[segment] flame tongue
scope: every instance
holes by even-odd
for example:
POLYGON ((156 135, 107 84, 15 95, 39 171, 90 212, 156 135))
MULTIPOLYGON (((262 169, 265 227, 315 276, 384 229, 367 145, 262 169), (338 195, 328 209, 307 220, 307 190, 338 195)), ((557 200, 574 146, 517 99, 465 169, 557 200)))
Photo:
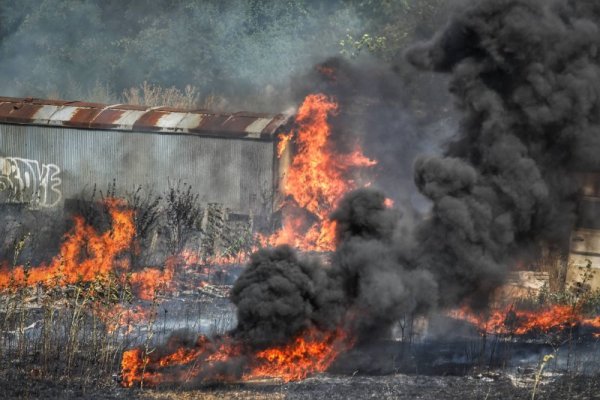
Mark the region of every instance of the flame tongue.
POLYGON ((119 263, 117 256, 130 246, 135 234, 135 227, 132 210, 126 208, 122 202, 116 199, 105 200, 112 223, 112 228, 103 233, 98 233, 93 227, 86 225, 82 217, 75 217, 73 230, 65 237, 58 256, 54 257, 49 264, 29 269, 26 274, 23 265, 10 269, 6 267, 0 272, 0 287, 7 287, 12 279, 18 283, 26 283, 32 286, 36 284, 50 281, 59 277, 62 284, 74 283, 79 280, 90 281, 100 274, 106 274, 114 270, 118 265, 127 270, 128 265, 119 263))
POLYGON ((359 186, 357 182, 350 177, 357 169, 374 166, 376 162, 367 158, 358 146, 351 153, 341 153, 333 149, 330 138, 332 131, 328 121, 329 116, 334 115, 338 109, 337 103, 322 94, 314 94, 306 97, 296 116, 296 127, 294 131, 281 137, 278 153, 280 154, 294 135, 297 150, 283 184, 283 194, 293 201, 288 207, 298 206, 316 217, 316 221, 307 228, 306 218, 295 213, 284 212, 283 229, 265 240, 267 245, 289 244, 306 251, 330 251, 334 249, 335 223, 327 218, 344 194, 359 186))
MULTIPOLYGON (((111 222, 111 228, 104 232, 99 232, 85 222, 81 216, 75 216, 73 228, 66 234, 58 255, 53 258, 50 263, 30 268, 19 266, 12 268, 5 264, 0 270, 0 289, 4 289, 13 284, 32 286, 39 284, 48 284, 58 286, 64 286, 78 282, 89 282, 112 273, 118 274, 119 279, 125 279, 125 273, 129 271, 130 265, 128 258, 119 258, 126 251, 132 249, 136 232, 134 220, 134 211, 126 206, 123 200, 109 198, 104 200, 111 222)), ((131 273, 129 279, 138 297, 145 300, 151 299, 158 288, 166 288, 175 271, 176 258, 170 258, 163 269, 149 268, 131 273)))
POLYGON ((312 374, 325 371, 332 363, 340 352, 350 347, 352 343, 344 331, 339 330, 323 332, 316 329, 308 329, 286 344, 256 351, 245 348, 242 343, 230 337, 221 338, 214 342, 201 335, 193 348, 173 346, 173 341, 167 343, 166 348, 171 348, 169 352, 152 353, 145 357, 143 350, 138 348, 125 351, 122 360, 122 386, 131 387, 142 383, 147 386, 155 386, 162 384, 180 383, 195 379, 202 382, 221 381, 250 380, 265 378, 278 378, 287 382, 303 379, 312 374), (234 365, 238 360, 243 360, 242 370, 226 366, 230 364, 234 365), (233 371, 228 373, 223 371, 233 371))
POLYGON ((325 371, 336 358, 342 349, 346 349, 349 344, 348 338, 345 332, 341 330, 323 333, 315 329, 311 329, 298 337, 291 343, 284 346, 267 349, 254 354, 254 366, 250 372, 244 375, 244 380, 268 377, 278 377, 287 382, 306 378, 308 375, 325 371))
POLYGON ((587 327, 600 332, 600 318, 586 318, 582 316, 577 307, 565 305, 555 305, 550 307, 535 311, 525 310, 520 310, 509 308, 497 310, 493 310, 487 315, 479 315, 468 309, 464 308, 450 312, 449 315, 454 318, 464 320, 476 326, 480 332, 485 333, 501 335, 516 335, 521 336, 536 333, 548 333, 554 331, 561 331, 579 326, 583 327, 587 327))

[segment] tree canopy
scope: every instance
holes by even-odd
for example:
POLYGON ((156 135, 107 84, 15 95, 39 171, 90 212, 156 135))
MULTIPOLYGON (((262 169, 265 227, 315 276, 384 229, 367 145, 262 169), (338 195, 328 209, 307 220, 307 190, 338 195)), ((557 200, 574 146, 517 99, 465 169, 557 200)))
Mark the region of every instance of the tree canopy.
POLYGON ((367 52, 384 60, 393 60, 409 42, 433 29, 443 15, 443 0, 289 0, 285 1, 263 0, 139 0, 128 2, 117 0, 21 0, 0 3, 0 95, 56 97, 105 101, 118 97, 127 89, 140 86, 145 82, 164 87, 184 88, 192 84, 203 96, 218 96, 228 99, 238 99, 283 85, 290 79, 326 57, 337 55, 351 58, 367 52))

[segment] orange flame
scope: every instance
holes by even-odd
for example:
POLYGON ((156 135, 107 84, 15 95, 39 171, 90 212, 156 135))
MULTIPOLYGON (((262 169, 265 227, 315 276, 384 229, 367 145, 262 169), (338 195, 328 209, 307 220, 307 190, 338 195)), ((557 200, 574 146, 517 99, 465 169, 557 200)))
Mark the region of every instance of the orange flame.
POLYGON ((294 338, 290 343, 254 352, 244 348, 240 343, 229 337, 223 338, 221 344, 212 342, 204 336, 200 336, 193 347, 176 346, 176 342, 172 340, 165 345, 169 352, 151 353, 145 356, 142 349, 129 349, 122 356, 122 386, 132 387, 142 383, 146 386, 156 386, 160 384, 180 383, 190 379, 199 377, 205 381, 221 381, 248 380, 263 378, 277 378, 287 381, 303 379, 312 374, 325 371, 342 351, 350 347, 352 343, 342 330, 323 332, 316 329, 310 329, 294 338), (213 368, 221 363, 226 363, 234 359, 246 361, 240 376, 227 375, 213 368))
POLYGON ((293 132, 291 132, 286 134, 282 134, 278 135, 279 141, 277 144, 277 158, 281 158, 286 149, 291 141, 293 137, 293 132))
POLYGON ((554 331, 561 331, 579 326, 600 330, 600 317, 592 318, 587 318, 581 315, 577 307, 562 305, 555 305, 543 309, 534 311, 530 310, 517 310, 510 307, 498 310, 493 310, 485 315, 476 313, 465 307, 447 313, 450 317, 466 321, 476 326, 481 333, 500 335, 516 335, 520 336, 537 333, 548 333, 554 331))
POLYGON ((261 378, 267 378, 278 377, 286 382, 304 379, 310 375, 327 370, 342 350, 348 347, 347 334, 341 330, 323 333, 314 329, 310 329, 302 335, 297 337, 292 343, 279 347, 270 348, 259 352, 254 355, 254 361, 255 365, 250 372, 244 375, 245 380, 261 378))
MULTIPOLYGON (((112 198, 104 200, 111 222, 111 228, 101 234, 91 226, 87 225, 81 216, 74 217, 74 226, 65 236, 58 253, 49 263, 33 267, 17 266, 11 268, 5 263, 0 270, 0 289, 5 289, 12 285, 23 285, 31 287, 40 284, 52 286, 65 286, 79 282, 89 282, 113 272, 124 282, 130 267, 130 258, 120 256, 127 250, 132 250, 135 234, 134 211, 126 207, 122 200, 112 198)), ((164 269, 150 268, 130 273, 129 278, 132 287, 140 299, 148 300, 152 298, 158 289, 167 287, 174 275, 177 257, 168 258, 164 269)), ((120 307, 116 307, 113 313, 98 312, 98 316, 109 322, 119 312, 127 313, 120 307)), ((109 326, 109 330, 115 330, 115 326, 109 326)))
POLYGON ((334 150, 330 141, 331 129, 327 118, 336 113, 338 108, 336 103, 322 94, 313 94, 306 97, 296 116, 295 122, 296 128, 285 138, 294 136, 298 150, 284 179, 282 192, 294 204, 312 214, 317 220, 311 224, 306 217, 284 212, 282 229, 263 241, 265 245, 277 245, 286 243, 307 251, 332 251, 335 246, 335 224, 329 220, 329 216, 343 195, 359 186, 357 182, 350 178, 350 174, 357 169, 374 166, 376 162, 367 158, 359 147, 350 153, 340 153, 334 150))
POLYGON ((86 225, 82 217, 76 216, 74 222, 74 227, 71 232, 67 234, 58 254, 48 265, 43 265, 25 270, 24 266, 18 266, 12 269, 5 265, 0 272, 0 289, 8 286, 12 279, 15 283, 33 286, 39 283, 48 282, 60 276, 62 284, 74 283, 79 280, 90 281, 100 274, 107 274, 118 266, 126 269, 127 265, 117 259, 118 255, 130 246, 135 234, 133 211, 125 208, 122 202, 116 199, 107 199, 106 203, 112 223, 112 228, 103 233, 98 233, 93 227, 86 225))

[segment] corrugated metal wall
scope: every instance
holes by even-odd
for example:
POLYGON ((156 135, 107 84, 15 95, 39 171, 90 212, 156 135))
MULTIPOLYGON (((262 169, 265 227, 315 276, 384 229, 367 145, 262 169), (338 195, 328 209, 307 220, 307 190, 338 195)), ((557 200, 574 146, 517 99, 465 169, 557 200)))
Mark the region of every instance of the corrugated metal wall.
POLYGON ((193 186, 193 191, 199 193, 202 203, 220 203, 235 212, 259 214, 270 208, 268 202, 274 189, 274 145, 272 141, 250 140, 170 134, 159 134, 37 126, 0 124, 0 186, 4 197, 18 186, 26 196, 36 192, 42 206, 61 206, 65 199, 80 197, 82 193, 97 184, 99 189, 104 189, 115 179, 119 195, 131 190, 140 185, 151 185, 157 193, 168 189, 168 181, 175 183, 180 180, 193 186))

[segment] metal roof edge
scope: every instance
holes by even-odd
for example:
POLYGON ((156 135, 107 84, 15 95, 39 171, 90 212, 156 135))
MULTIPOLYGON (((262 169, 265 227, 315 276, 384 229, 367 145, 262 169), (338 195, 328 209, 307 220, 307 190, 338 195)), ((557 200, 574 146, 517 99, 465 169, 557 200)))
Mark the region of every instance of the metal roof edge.
POLYGON ((279 129, 287 124, 291 116, 284 114, 271 114, 244 112, 220 113, 203 110, 190 110, 167 107, 151 107, 121 104, 106 104, 77 101, 49 100, 29 98, 0 97, 0 123, 46 126, 62 126, 71 128, 145 132, 168 134, 189 134, 199 136, 205 136, 262 140, 274 139, 279 129))

